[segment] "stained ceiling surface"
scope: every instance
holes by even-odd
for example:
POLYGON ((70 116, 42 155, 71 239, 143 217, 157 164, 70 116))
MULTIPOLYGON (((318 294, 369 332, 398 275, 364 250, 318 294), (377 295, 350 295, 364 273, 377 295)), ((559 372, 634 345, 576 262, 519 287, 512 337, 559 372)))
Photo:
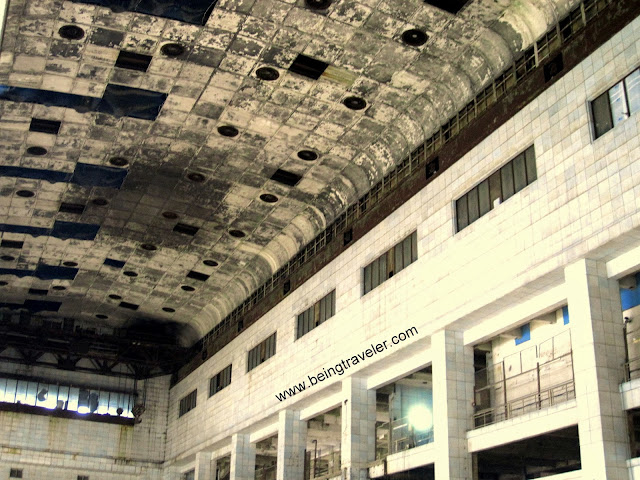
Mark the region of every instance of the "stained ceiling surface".
POLYGON ((10 0, 0 62, 0 307, 118 327, 138 317, 189 324, 197 339, 211 329, 397 163, 461 107, 574 5, 574 0, 488 0, 426 2, 422 0, 238 0, 161 2, 125 0, 108 1, 10 0))

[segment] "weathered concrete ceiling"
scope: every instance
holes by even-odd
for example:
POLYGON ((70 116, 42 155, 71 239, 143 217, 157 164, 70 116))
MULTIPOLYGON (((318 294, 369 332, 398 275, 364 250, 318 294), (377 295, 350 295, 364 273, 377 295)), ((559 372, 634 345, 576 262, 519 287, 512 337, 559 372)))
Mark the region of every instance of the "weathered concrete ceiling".
MULTIPOLYGON (((421 0, 334 0, 326 9, 313 9, 303 0, 219 0, 204 25, 128 11, 142 2, 94 1, 90 4, 55 0, 10 0, 0 62, 0 84, 33 89, 8 92, 0 103, 0 227, 3 243, 0 249, 0 304, 10 308, 26 307, 60 316, 121 326, 137 316, 189 324, 202 336, 432 132, 576 4, 576 0, 471 0, 455 15, 421 0), (167 94, 158 110, 140 116, 108 98, 114 86, 124 86, 167 94), (299 53, 324 63, 316 80, 289 70, 299 53), (60 122, 58 134, 29 130, 33 118, 60 122), (411 47, 402 35, 413 28, 427 34, 426 44, 411 47), (278 169, 301 176, 294 187, 271 178, 278 169), (342 100, 355 95, 367 103, 360 111, 347 108, 342 100), (146 55, 121 68, 120 51, 146 55), (260 79, 256 72, 265 66, 274 69, 277 79, 260 79), (41 90, 68 93, 92 98, 64 97, 41 96, 41 90), (175 57, 163 45, 182 44, 184 52, 175 57), (236 136, 222 136, 219 126, 237 128, 236 136), (314 151, 318 159, 300 159, 299 151, 314 151)), ((187 8, 176 0, 174 11, 187 8)))

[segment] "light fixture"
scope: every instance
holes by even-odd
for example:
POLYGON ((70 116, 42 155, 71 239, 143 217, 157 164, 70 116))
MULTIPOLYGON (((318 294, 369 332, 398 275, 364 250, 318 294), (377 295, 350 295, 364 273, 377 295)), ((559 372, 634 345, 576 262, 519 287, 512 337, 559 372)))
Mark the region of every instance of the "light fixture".
POLYGON ((423 431, 430 430, 433 426, 433 416, 431 411, 426 405, 422 404, 416 404, 411 407, 408 414, 408 421, 411 426, 417 431, 423 431))
POLYGON ((272 194, 267 193, 266 194, 262 194, 259 198, 263 201, 267 203, 274 203, 278 201, 278 197, 272 194))
POLYGON ((220 135, 228 137, 234 137, 238 135, 239 133, 238 129, 236 127, 229 125, 218 126, 217 130, 220 135))
POLYGON ((365 100, 359 97, 353 96, 349 96, 351 97, 348 97, 343 100, 343 104, 348 108, 354 110, 361 110, 365 108, 367 104, 365 100))
POLYGON ((121 167, 125 166, 129 163, 127 159, 123 157, 111 157, 109 161, 110 164, 116 166, 121 167))
POLYGON ((183 54, 185 50, 184 46, 180 44, 176 43, 169 43, 162 46, 160 50, 163 55, 170 57, 177 57, 183 54))
POLYGON ((298 158, 299 158, 306 161, 313 161, 317 159, 319 155, 315 152, 311 150, 302 150, 297 153, 298 158))
POLYGON ((207 259, 203 261, 203 264, 208 266, 215 267, 219 265, 220 264, 216 261, 211 259, 207 259))
POLYGON ((34 196, 36 194, 32 191, 28 190, 20 190, 16 192, 16 195, 23 198, 30 198, 34 196))
POLYGON ((242 238, 246 236, 246 235, 243 231, 235 229, 228 230, 230 235, 235 238, 242 238))
POLYGON ((417 47, 425 44, 428 38, 425 32, 418 29, 411 29, 404 32, 401 37, 404 42, 408 45, 417 47))
POLYGON ((47 149, 44 148, 39 146, 30 146, 32 147, 28 147, 26 151, 29 155, 40 156, 46 155, 48 153, 47 149))
POLYGON ((71 40, 78 40, 83 38, 86 32, 81 28, 75 25, 63 25, 58 31, 59 35, 63 38, 71 40))
POLYGON ((276 69, 269 67, 262 67, 256 70, 256 76, 261 79, 267 81, 273 81, 279 78, 279 73, 276 69))

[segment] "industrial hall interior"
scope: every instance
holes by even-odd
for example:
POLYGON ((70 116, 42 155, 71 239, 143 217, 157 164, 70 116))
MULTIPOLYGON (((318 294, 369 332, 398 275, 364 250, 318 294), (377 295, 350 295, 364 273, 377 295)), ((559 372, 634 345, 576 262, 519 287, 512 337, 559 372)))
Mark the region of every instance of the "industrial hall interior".
POLYGON ((640 480, 640 0, 0 0, 0 480, 640 480))

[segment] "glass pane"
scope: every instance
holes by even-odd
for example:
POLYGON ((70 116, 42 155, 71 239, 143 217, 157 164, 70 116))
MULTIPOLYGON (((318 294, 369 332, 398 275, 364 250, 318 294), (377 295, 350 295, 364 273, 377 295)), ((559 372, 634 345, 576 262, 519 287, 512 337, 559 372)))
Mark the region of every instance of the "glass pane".
POLYGON ((495 208, 502 200, 502 193, 501 184, 500 171, 497 171, 489 177, 489 189, 490 195, 491 209, 495 208))
POLYGON ((465 228, 468 224, 468 218, 467 199, 466 195, 456 201, 456 211, 457 227, 457 231, 460 231, 465 228))
POLYGON ((537 170, 535 160, 535 153, 533 145, 525 151, 525 156, 527 176, 527 180, 528 184, 530 184, 537 179, 537 170))
POLYGON ((326 312, 324 299, 322 299, 319 303, 318 308, 319 306, 319 316, 318 323, 323 323, 326 318, 326 312))
POLYGON ((418 252, 417 247, 417 232, 415 232, 411 235, 412 249, 412 262, 416 261, 417 259, 418 252))
POLYGON ((364 272, 364 294, 368 293, 371 289, 372 288, 371 284, 372 280, 372 269, 371 265, 369 265, 365 267, 364 272))
POLYGON ((38 383, 36 382, 28 382, 27 389, 27 391, 24 403, 28 405, 35 406, 36 402, 36 397, 38 393, 38 383))
POLYGON ((629 113, 637 112, 640 108, 640 68, 626 77, 625 82, 626 91, 629 109, 629 113))
POLYGON ((394 272, 396 273, 403 269, 403 261, 402 246, 401 244, 397 244, 394 248, 394 272))
POLYGON ((39 403, 39 406, 43 406, 44 408, 53 409, 57 407, 58 393, 58 385, 50 384, 45 387, 48 388, 48 391, 45 402, 39 403))
POLYGON ((60 386, 58 392, 58 396, 56 408, 59 409, 65 410, 68 408, 69 392, 70 388, 67 386, 60 386))
POLYGON ((304 314, 299 314, 297 318, 297 338, 300 338, 303 334, 304 336, 304 314))
POLYGON ((376 287, 380 284, 379 271, 378 264, 378 260, 376 260, 371 264, 372 270, 372 276, 371 287, 372 289, 376 287))
POLYGON ((478 219, 480 214, 479 213, 478 190, 477 186, 467 193, 468 202, 469 223, 472 223, 478 219))
POLYGON ((406 268, 411 262, 411 236, 408 236, 403 242, 403 258, 404 264, 402 265, 406 268))
POLYGON ((622 81, 609 90, 609 94, 613 124, 614 127, 620 122, 627 118, 628 114, 622 81))
POLYGON ((6 379, 4 378, 0 378, 0 402, 4 402, 5 401, 6 379))
POLYGON ((25 404, 26 400, 27 388, 27 384, 28 382, 21 380, 20 379, 17 383, 16 392, 15 403, 25 404))
POLYGON ((98 393, 97 406, 97 410, 96 408, 95 413, 100 414, 107 414, 108 412, 108 405, 109 393, 107 392, 102 392, 102 391, 98 393))
POLYGON ((513 171, 511 162, 501 168, 500 172, 501 176, 502 192, 502 200, 504 201, 511 197, 515 193, 514 189, 513 176, 513 171))
POLYGON ((517 156, 513 161, 514 180, 515 186, 515 191, 517 192, 521 190, 527 186, 526 170, 525 165, 524 157, 524 153, 517 156))
POLYGON ((595 137, 597 138, 613 128, 613 124, 611 116, 611 112, 608 92, 601 95, 592 102, 592 111, 594 122, 595 137))
POLYGON ((17 380, 13 379, 7 379, 7 383, 5 393, 5 401, 11 403, 15 403, 16 399, 17 380))
POLYGON ((483 216, 491 210, 491 204, 489 192, 489 181, 485 180, 480 184, 478 186, 479 208, 480 212, 480 216, 483 216))
POLYGON ((385 253, 384 255, 380 257, 378 262, 380 274, 380 283, 383 283, 387 278, 387 256, 385 253))

